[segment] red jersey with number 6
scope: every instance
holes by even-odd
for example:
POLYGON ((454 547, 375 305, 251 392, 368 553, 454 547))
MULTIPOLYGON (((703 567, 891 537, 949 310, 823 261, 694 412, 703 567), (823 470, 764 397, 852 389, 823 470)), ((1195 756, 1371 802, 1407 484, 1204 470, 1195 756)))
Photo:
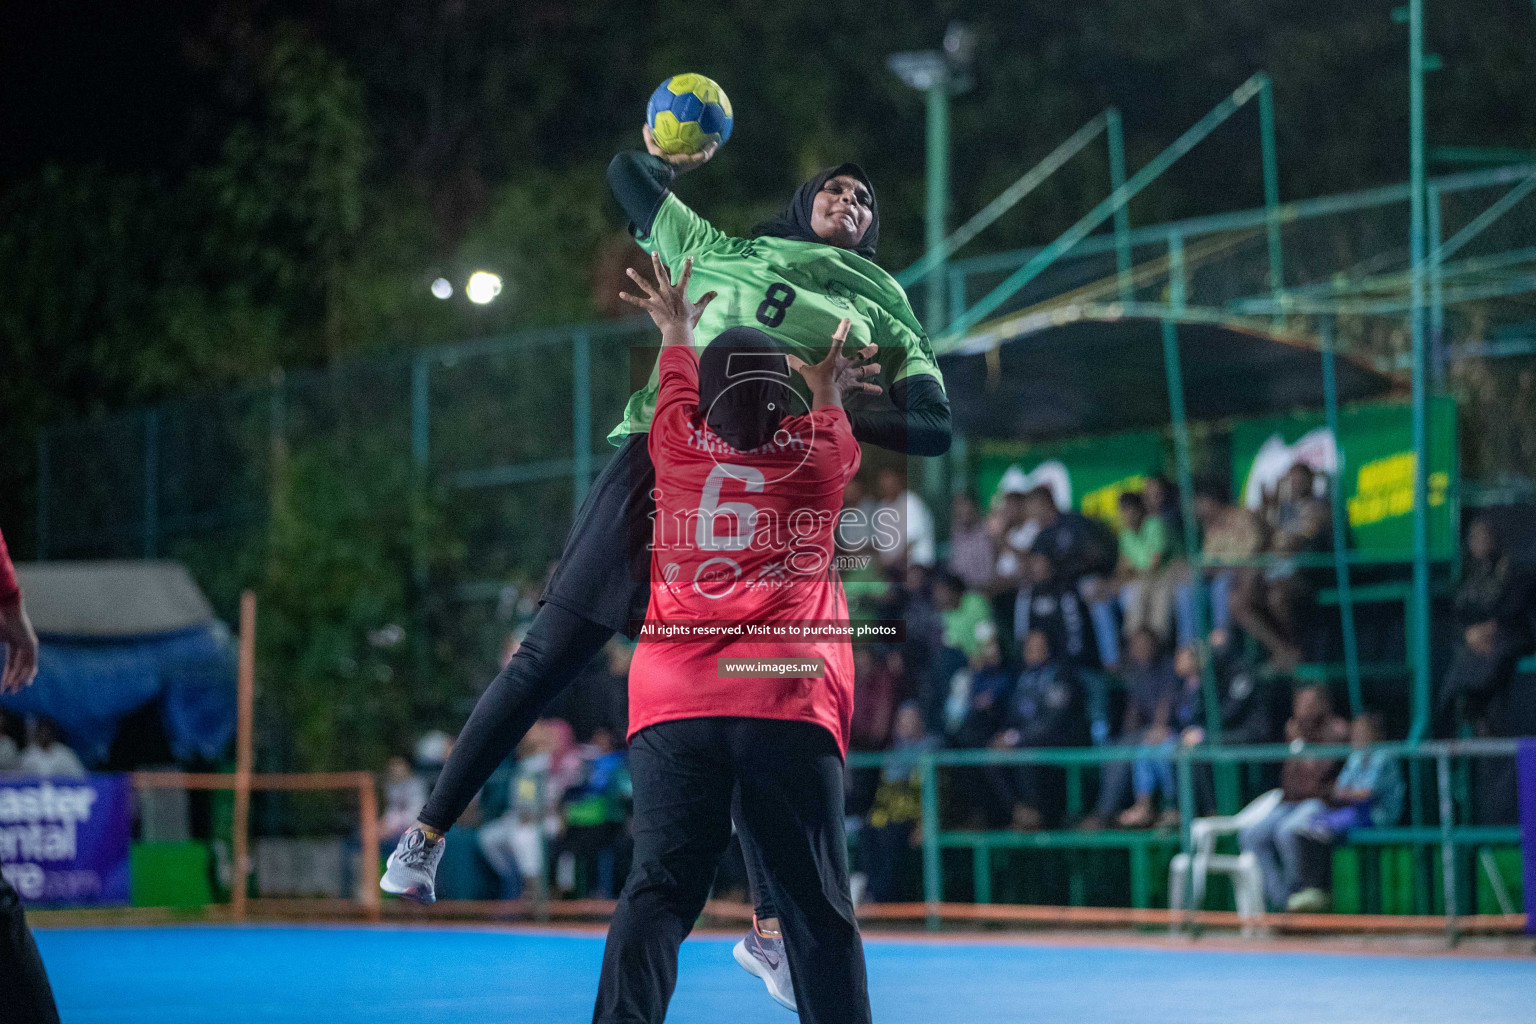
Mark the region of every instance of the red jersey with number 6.
POLYGON ((784 419, 772 442, 749 452, 736 451, 711 431, 698 411, 699 359, 689 346, 668 346, 660 354, 658 400, 647 443, 656 474, 656 506, 651 555, 651 592, 647 625, 629 671, 630 736, 657 722, 699 717, 734 716, 806 721, 826 727, 846 754, 853 703, 852 645, 847 635, 790 633, 813 623, 847 625, 847 602, 835 569, 833 536, 845 485, 860 467, 860 450, 844 411, 829 406, 784 419), (825 676, 719 678, 721 659, 823 659, 825 676), (665 638, 667 628, 686 634, 665 638))

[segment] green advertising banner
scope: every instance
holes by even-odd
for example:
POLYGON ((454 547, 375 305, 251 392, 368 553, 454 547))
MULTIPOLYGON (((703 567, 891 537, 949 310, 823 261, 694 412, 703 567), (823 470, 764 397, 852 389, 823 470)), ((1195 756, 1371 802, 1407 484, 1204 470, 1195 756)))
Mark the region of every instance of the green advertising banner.
MULTIPOLYGON (((1337 480, 1342 463, 1342 484, 1352 549, 1373 555, 1408 557, 1412 554, 1413 479, 1417 457, 1412 449, 1411 409, 1403 403, 1365 405, 1339 411, 1339 438, 1333 437, 1320 413, 1236 423, 1232 435, 1233 497, 1256 509, 1293 463, 1301 461, 1337 480)), ((1448 557, 1454 553, 1454 496, 1451 490, 1457 459, 1456 405, 1452 399, 1438 397, 1428 406, 1430 547, 1433 557, 1448 557)))
POLYGON ((1119 494, 1126 490, 1139 491, 1148 475, 1159 471, 1163 460, 1163 439, 1159 432, 1142 431, 1115 435, 1025 446, 1015 449, 984 449, 976 461, 976 482, 982 509, 988 508, 998 489, 1029 490, 1042 485, 1050 487, 1060 508, 1070 508, 1103 520, 1113 526, 1117 523, 1119 494))

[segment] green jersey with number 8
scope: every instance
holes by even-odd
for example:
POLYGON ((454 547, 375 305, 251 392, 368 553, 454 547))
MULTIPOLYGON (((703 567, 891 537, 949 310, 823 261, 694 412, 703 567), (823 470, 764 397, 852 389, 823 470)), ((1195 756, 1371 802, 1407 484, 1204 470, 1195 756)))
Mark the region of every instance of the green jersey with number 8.
MULTIPOLYGON (((694 259, 689 291, 692 298, 712 290, 720 294, 705 310, 693 336, 700 349, 720 333, 734 326, 752 326, 778 339, 789 352, 812 364, 822 361, 840 320, 851 320, 844 351, 850 354, 872 342, 880 346, 875 358, 882 366, 882 376, 889 385, 919 374, 943 381, 929 341, 911 309, 904 291, 890 274, 864 257, 832 245, 767 236, 748 239, 726 235, 703 219, 669 191, 656 214, 649 233, 637 240, 644 250, 658 254, 675 280, 688 256, 694 259)), ((648 384, 629 398, 623 420, 607 437, 616 446, 629 434, 648 432, 656 404, 660 376, 653 366, 648 384)))

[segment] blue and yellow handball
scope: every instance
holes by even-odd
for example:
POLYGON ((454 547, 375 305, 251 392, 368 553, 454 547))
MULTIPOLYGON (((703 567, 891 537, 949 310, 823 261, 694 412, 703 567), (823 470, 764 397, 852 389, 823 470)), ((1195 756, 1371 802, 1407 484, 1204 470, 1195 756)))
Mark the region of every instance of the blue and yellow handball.
POLYGON ((731 103, 720 85, 704 75, 688 73, 667 78, 652 94, 647 107, 647 122, 657 145, 667 154, 691 154, 699 152, 711 144, 724 144, 731 134, 733 119, 731 103))

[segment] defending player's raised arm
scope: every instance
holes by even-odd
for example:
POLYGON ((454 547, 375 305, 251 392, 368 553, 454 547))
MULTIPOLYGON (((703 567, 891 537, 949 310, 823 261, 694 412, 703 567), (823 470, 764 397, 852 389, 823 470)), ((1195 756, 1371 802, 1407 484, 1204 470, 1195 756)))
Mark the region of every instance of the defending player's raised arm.
POLYGON ((863 348, 852 357, 844 356, 842 349, 851 322, 845 317, 833 334, 827 355, 818 364, 810 364, 792 354, 787 356, 790 366, 804 378, 811 392, 813 410, 828 407, 843 409, 843 395, 855 393, 877 395, 881 392, 880 386, 867 379, 879 373, 879 364, 867 362, 876 352, 878 346, 872 345, 863 348))

